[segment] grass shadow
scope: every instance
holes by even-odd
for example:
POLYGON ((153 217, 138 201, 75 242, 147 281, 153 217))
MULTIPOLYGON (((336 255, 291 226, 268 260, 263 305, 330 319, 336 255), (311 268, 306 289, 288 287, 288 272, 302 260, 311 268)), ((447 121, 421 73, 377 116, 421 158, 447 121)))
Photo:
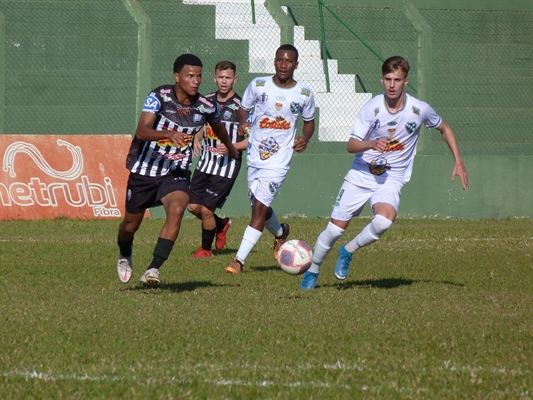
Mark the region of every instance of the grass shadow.
POLYGON ((281 271, 281 269, 279 265, 272 265, 270 266, 264 266, 252 267, 249 269, 255 272, 256 271, 260 271, 258 272, 267 271, 277 270, 281 271))
POLYGON ((418 280, 399 278, 382 278, 380 279, 364 280, 360 280, 350 281, 329 285, 327 285, 331 287, 335 287, 339 290, 345 290, 350 289, 356 287, 363 287, 385 289, 392 289, 397 288, 403 286, 407 286, 418 283, 444 284, 449 285, 462 287, 465 285, 449 281, 418 280))
POLYGON ((134 287, 125 288, 120 290, 143 291, 160 291, 183 292, 189 292, 204 288, 213 287, 231 287, 235 285, 220 284, 216 284, 209 281, 189 281, 191 282, 171 283, 162 283, 159 288, 149 288, 145 287, 140 284, 134 287))

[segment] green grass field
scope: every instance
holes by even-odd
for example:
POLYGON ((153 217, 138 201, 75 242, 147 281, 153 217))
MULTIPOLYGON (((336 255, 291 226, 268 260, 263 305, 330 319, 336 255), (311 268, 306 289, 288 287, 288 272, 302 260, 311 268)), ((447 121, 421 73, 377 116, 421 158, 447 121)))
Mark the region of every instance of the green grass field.
MULTIPOLYGON (((171 257, 161 269, 163 284, 160 289, 145 289, 137 282, 150 259, 162 220, 146 220, 135 238, 134 277, 128 285, 119 282, 116 271, 118 221, 26 221, 0 222, 0 263, 1 267, 0 392, 1 399, 148 399, 344 399, 355 398, 488 399, 533 399, 533 220, 466 221, 421 219, 399 219, 379 242, 356 252, 347 281, 337 281, 332 273, 338 246, 368 223, 368 219, 355 220, 327 258, 315 291, 299 291, 300 277, 289 276, 280 270, 271 254, 272 236, 266 231, 238 277, 223 272, 238 246, 248 218, 236 218, 228 234, 227 248, 211 259, 193 260, 188 257, 200 244, 200 222, 187 218, 171 257)), ((303 239, 312 245, 328 219, 280 218, 294 225, 291 237, 303 239)))

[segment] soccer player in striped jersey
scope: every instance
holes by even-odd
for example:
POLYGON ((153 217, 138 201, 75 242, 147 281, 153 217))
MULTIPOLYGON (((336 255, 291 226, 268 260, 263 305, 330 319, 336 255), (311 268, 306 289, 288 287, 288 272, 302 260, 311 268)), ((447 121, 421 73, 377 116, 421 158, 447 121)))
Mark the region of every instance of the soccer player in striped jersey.
POLYGON ((160 286, 159 269, 170 254, 179 233, 181 222, 189 200, 190 168, 193 152, 193 136, 202 131, 206 122, 210 125, 214 133, 225 145, 231 158, 238 158, 239 154, 233 145, 221 119, 218 104, 207 99, 197 92, 202 80, 202 61, 193 54, 181 54, 174 62, 174 85, 162 85, 150 92, 145 101, 143 108, 125 165, 130 171, 127 185, 126 206, 125 216, 119 227, 118 242, 120 253, 117 264, 119 279, 124 283, 128 282, 132 275, 132 252, 134 236, 141 224, 146 210, 151 207, 163 205, 166 213, 166 218, 153 252, 153 257, 147 269, 141 277, 141 283, 148 287, 156 287, 160 286))
POLYGON ((244 93, 239 111, 240 130, 243 135, 247 129, 251 129, 247 152, 248 184, 252 213, 251 220, 244 233, 240 246, 234 259, 226 268, 227 273, 240 274, 246 258, 261 236, 265 227, 275 237, 273 252, 276 260, 279 248, 286 241, 291 227, 286 223, 280 224, 273 209, 270 205, 279 191, 286 177, 294 151, 303 152, 314 132, 315 101, 312 90, 293 79, 294 72, 298 65, 298 51, 293 45, 285 44, 277 49, 274 62, 276 72, 274 76, 255 78, 248 86, 244 93), (296 136, 297 124, 300 115, 303 121, 303 136, 296 136), (249 113, 253 108, 252 123, 247 122, 249 113))
POLYGON ((201 247, 190 257, 195 258, 213 257, 212 245, 216 235, 215 248, 220 251, 226 243, 226 234, 231 224, 231 220, 227 217, 222 219, 214 213, 217 208, 222 208, 232 189, 239 173, 242 161, 242 151, 246 149, 248 143, 248 139, 238 133, 238 112, 242 98, 234 91, 233 86, 237 79, 235 64, 229 61, 220 61, 215 67, 214 81, 218 90, 206 96, 209 101, 219 103, 222 124, 224 124, 232 142, 239 153, 239 158, 233 159, 229 157, 226 147, 207 124, 203 137, 199 135, 195 136, 195 153, 200 153, 200 158, 191 181, 190 190, 191 194, 188 210, 202 221, 201 247))
POLYGON ((398 213, 401 191, 404 185, 410 180, 421 126, 438 130, 450 149, 455 161, 452 173, 452 180, 459 176, 463 189, 467 191, 468 177, 455 135, 451 127, 434 110, 430 105, 405 93, 404 89, 408 82, 409 63, 403 57, 393 56, 383 62, 381 80, 384 90, 384 94, 377 95, 363 106, 357 116, 347 146, 348 152, 356 155, 336 199, 329 223, 324 231, 318 236, 313 253, 313 263, 304 275, 300 285, 300 289, 307 290, 315 288, 321 265, 336 241, 342 236, 352 218, 359 216, 365 204, 369 201, 375 218, 354 238, 340 247, 334 269, 336 278, 340 280, 346 279, 354 252, 377 241, 392 225, 398 213))

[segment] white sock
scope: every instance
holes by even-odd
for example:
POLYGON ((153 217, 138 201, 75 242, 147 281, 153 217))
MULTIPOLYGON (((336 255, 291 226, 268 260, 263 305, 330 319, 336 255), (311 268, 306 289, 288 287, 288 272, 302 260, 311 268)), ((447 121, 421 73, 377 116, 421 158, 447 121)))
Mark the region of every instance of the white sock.
POLYGON ((260 238, 262 234, 262 232, 255 229, 249 226, 247 226, 242 239, 241 243, 237 252, 236 258, 243 264, 251 251, 260 238))
POLYGON ((392 226, 393 222, 381 215, 376 214, 371 222, 352 240, 345 245, 346 250, 352 253, 361 247, 363 247, 375 242, 392 226))
POLYGON ((340 228, 332 223, 329 222, 326 228, 318 237, 315 244, 313 251, 312 264, 308 271, 315 273, 319 273, 321 265, 333 246, 337 240, 341 237, 345 230, 340 228))
POLYGON ((276 237, 281 236, 283 232, 282 228, 273 209, 272 208, 272 213, 271 217, 267 220, 266 219, 264 227, 271 233, 276 237))

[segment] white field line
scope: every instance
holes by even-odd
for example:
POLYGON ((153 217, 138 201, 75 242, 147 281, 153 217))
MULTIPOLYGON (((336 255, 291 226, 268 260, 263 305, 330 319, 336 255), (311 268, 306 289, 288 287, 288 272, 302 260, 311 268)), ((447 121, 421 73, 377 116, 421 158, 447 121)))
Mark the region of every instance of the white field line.
MULTIPOLYGON (((146 383, 160 380, 181 385, 194 383, 194 378, 186 379, 174 376, 165 376, 152 377, 148 376, 124 375, 53 374, 40 372, 33 370, 26 370, 17 369, 9 371, 1 372, 0 376, 5 378, 16 377, 46 381, 78 381, 117 382, 115 381, 146 383)), ((283 368, 301 370, 319 369, 362 372, 363 371, 377 371, 394 372, 392 367, 369 366, 362 364, 345 364, 338 361, 334 364, 325 364, 321 366, 305 365, 291 366, 259 366, 255 364, 241 363, 230 363, 226 365, 210 364, 196 364, 192 366, 183 365, 176 368, 190 373, 197 369, 199 376, 203 374, 200 370, 249 370, 250 366, 255 369, 276 370, 283 368)), ((441 366, 433 368, 420 368, 419 372, 412 369, 400 368, 395 375, 410 371, 418 374, 431 373, 435 371, 456 373, 461 372, 467 374, 484 374, 521 376, 530 375, 533 371, 529 369, 514 369, 503 367, 460 366, 447 359, 441 366)), ((351 385, 335 382, 313 380, 309 381, 277 382, 271 380, 253 381, 227 379, 213 380, 204 378, 203 382, 209 385, 223 386, 274 387, 310 387, 352 389, 351 385)), ((382 391, 384 386, 363 385, 353 388, 363 391, 382 391)), ((428 392, 428 388, 407 388, 402 386, 394 389, 399 392, 428 392)), ((522 395, 529 395, 528 389, 522 395)))

